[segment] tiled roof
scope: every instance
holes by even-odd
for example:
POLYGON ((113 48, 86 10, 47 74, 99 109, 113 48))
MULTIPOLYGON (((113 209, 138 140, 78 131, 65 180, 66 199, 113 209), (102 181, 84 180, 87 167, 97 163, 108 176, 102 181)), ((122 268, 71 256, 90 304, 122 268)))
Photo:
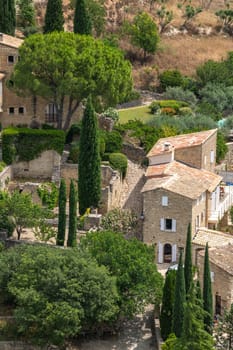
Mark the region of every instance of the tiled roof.
POLYGON ((194 237, 192 241, 193 244, 195 244, 203 246, 204 247, 208 242, 209 247, 218 247, 225 246, 229 244, 233 244, 233 235, 214 230, 212 230, 205 228, 199 228, 194 237))
POLYGON ((2 33, 0 33, 0 45, 3 45, 15 48, 19 48, 23 42, 23 40, 6 34, 2 33))
POLYGON ((151 191, 160 188, 179 194, 192 199, 197 199, 203 192, 207 190, 212 192, 221 181, 222 177, 206 170, 202 169, 197 169, 186 165, 176 161, 173 161, 169 163, 150 166, 147 169, 146 175, 147 179, 142 191, 143 192, 151 191))
POLYGON ((174 148, 175 149, 179 149, 191 147, 199 145, 204 143, 209 137, 215 133, 216 133, 217 129, 214 129, 210 130, 192 133, 179 135, 171 137, 163 138, 159 139, 158 141, 152 148, 147 155, 147 157, 151 157, 157 155, 162 154, 167 151, 164 151, 164 143, 170 143, 174 148))
MULTIPOLYGON (((210 262, 214 264, 220 268, 227 272, 231 275, 233 275, 233 245, 227 245, 229 246, 222 247, 210 248, 209 251, 209 258, 210 262)), ((202 251, 201 251, 198 253, 202 256, 204 256, 204 250, 202 251)))

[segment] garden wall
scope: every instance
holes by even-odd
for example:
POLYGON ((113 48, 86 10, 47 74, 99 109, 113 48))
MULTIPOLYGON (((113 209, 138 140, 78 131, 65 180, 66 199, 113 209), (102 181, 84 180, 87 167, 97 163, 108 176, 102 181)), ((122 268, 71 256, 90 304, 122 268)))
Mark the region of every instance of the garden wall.
POLYGON ((9 181, 11 181, 11 180, 13 176, 12 168, 11 166, 7 166, 7 167, 3 169, 3 170, 0 174, 0 189, 3 190, 5 189, 9 181))

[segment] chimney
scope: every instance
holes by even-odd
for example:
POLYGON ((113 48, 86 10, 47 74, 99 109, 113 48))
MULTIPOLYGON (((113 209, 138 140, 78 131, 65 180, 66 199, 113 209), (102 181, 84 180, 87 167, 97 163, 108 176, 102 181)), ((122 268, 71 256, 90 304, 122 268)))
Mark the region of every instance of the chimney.
POLYGON ((168 142, 164 142, 163 147, 164 145, 164 151, 169 151, 171 148, 171 144, 168 142))

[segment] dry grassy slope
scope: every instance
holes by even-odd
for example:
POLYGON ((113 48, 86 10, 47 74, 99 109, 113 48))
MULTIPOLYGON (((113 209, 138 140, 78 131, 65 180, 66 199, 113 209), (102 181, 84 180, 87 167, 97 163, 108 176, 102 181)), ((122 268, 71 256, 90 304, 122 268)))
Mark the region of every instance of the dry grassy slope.
MULTIPOLYGON (((208 59, 220 60, 225 58, 228 51, 233 50, 233 40, 231 37, 220 35, 216 29, 219 24, 215 15, 215 11, 226 6, 224 0, 212 0, 209 10, 205 10, 197 16, 193 23, 194 28, 206 28, 212 34, 208 35, 202 35, 180 34, 171 36, 163 35, 161 37, 159 51, 143 67, 138 63, 134 64, 133 74, 136 87, 145 88, 156 85, 157 77, 158 73, 165 69, 177 68, 183 73, 191 76, 195 74, 196 67, 208 59)), ((113 32, 119 27, 124 19, 131 19, 139 10, 147 11, 156 19, 156 1, 153 8, 149 11, 149 0, 105 0, 107 15, 108 31, 113 32)), ((174 28, 179 28, 185 20, 182 17, 182 11, 177 8, 178 0, 167 0, 166 5, 174 14, 174 19, 171 24, 174 28)), ((69 0, 63 0, 66 22, 66 30, 72 30, 72 12, 69 7, 69 0)), ((38 5, 38 22, 41 25, 47 0, 34 0, 38 5)), ((197 6, 209 0, 192 0, 192 4, 197 6)), ((130 48, 128 43, 124 42, 121 45, 125 48, 130 48)), ((233 8, 233 0, 230 0, 231 5, 233 8)))

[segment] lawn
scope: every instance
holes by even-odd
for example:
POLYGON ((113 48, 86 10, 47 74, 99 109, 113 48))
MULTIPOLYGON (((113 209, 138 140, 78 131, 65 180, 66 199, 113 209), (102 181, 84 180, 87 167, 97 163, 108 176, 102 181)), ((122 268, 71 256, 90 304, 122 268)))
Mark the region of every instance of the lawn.
POLYGON ((149 121, 153 116, 150 112, 148 106, 138 106, 140 107, 136 107, 125 109, 119 110, 119 122, 122 124, 126 123, 130 120, 135 120, 135 119, 145 122, 149 121))

